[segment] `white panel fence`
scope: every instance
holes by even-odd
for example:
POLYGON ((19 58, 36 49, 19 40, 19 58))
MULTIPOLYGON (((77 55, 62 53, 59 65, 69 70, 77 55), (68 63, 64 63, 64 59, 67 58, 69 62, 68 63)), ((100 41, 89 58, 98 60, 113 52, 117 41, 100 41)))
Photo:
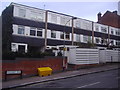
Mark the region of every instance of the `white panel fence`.
POLYGON ((99 57, 100 63, 113 62, 120 62, 120 51, 112 50, 100 50, 100 59, 99 57))
POLYGON ((69 63, 74 64, 94 64, 92 63, 96 64, 94 63, 99 63, 99 50, 97 49, 87 49, 77 48, 75 49, 70 49, 69 56, 69 63))
POLYGON ((120 51, 112 50, 106 50, 92 49, 78 48, 72 48, 74 49, 70 49, 68 56, 67 54, 69 61, 68 59, 68 63, 73 64, 96 64, 110 62, 120 62, 120 51))

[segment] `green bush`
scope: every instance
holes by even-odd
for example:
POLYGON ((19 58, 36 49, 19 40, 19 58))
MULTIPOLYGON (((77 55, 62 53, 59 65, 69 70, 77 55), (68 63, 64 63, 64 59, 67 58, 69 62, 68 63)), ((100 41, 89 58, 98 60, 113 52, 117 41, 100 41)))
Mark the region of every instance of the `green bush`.
POLYGON ((44 53, 38 52, 33 52, 35 53, 31 52, 26 53, 16 52, 3 52, 2 55, 2 60, 15 60, 15 58, 44 58, 44 56, 55 56, 55 54, 54 53, 45 51, 44 53))

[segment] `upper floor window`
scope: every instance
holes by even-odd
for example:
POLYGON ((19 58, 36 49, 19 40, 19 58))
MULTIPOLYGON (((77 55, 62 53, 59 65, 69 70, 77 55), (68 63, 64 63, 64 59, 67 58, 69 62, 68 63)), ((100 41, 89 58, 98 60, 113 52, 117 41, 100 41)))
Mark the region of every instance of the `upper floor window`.
POLYGON ((100 39, 98 38, 95 39, 97 44, 98 43, 100 42, 100 39))
POLYGON ((36 20, 36 13, 35 12, 31 12, 30 16, 32 20, 36 20))
POLYGON ((107 44, 107 39, 103 38, 101 38, 101 44, 107 44))
POLYGON ((76 24, 75 22, 77 28, 80 28, 80 21, 76 20, 76 24))
POLYGON ((26 10, 24 9, 19 9, 19 16, 22 17, 26 17, 26 10))
POLYGON ((114 33, 112 28, 111 31, 112 36, 114 33))
POLYGON ((30 27, 30 35, 32 36, 36 36, 36 28, 32 27, 30 27))
POLYGON ((95 27, 95 31, 99 31, 99 26, 97 24, 95 27))
POLYGON ((65 17, 62 17, 61 15, 60 22, 62 25, 65 24, 65 17))
POLYGON ((37 18, 39 20, 43 20, 44 16, 44 13, 42 12, 40 13, 38 13, 37 18))
POLYGON ((65 36, 68 41, 70 38, 70 33, 65 33, 65 36))
POLYGON ((120 31, 116 30, 116 35, 120 36, 118 35, 120 35, 120 31))
POLYGON ((64 39, 64 33, 62 31, 60 34, 60 39, 64 39))
POLYGON ((31 12, 30 16, 32 20, 38 20, 42 21, 43 19, 43 13, 42 12, 40 13, 31 11, 31 12))
POLYGON ((35 36, 42 37, 42 28, 40 28, 30 27, 30 34, 31 36, 35 36))
POLYGON ((55 14, 51 14, 51 21, 55 23, 57 23, 57 15, 55 14))
POLYGON ((116 41, 116 45, 119 46, 120 46, 120 41, 116 41))
POLYGON ((56 31, 51 31, 51 38, 56 38, 56 31))
POLYGON ((37 36, 43 37, 42 36, 42 28, 37 28, 37 36))
POLYGON ((112 40, 110 41, 111 45, 114 45, 114 41, 112 40))
POLYGON ((105 27, 101 27, 101 32, 102 32, 106 33, 107 32, 107 28, 105 27))
POLYGON ((88 42, 88 36, 83 36, 83 40, 84 42, 88 42))
POLYGON ((20 25, 18 27, 18 34, 24 35, 25 33, 25 27, 20 25))
POLYGON ((80 42, 80 35, 76 34, 76 41, 79 42, 80 42))

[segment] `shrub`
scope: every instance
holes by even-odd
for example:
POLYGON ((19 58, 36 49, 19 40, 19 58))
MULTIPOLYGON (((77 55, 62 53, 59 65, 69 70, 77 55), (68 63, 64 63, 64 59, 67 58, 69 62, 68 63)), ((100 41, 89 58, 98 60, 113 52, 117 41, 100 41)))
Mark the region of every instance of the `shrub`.
POLYGON ((3 52, 2 55, 2 60, 16 60, 14 59, 18 57, 19 58, 44 58, 44 56, 55 56, 55 54, 54 53, 45 51, 44 53, 38 52, 33 52, 35 53, 30 52, 26 53, 16 52, 3 52))

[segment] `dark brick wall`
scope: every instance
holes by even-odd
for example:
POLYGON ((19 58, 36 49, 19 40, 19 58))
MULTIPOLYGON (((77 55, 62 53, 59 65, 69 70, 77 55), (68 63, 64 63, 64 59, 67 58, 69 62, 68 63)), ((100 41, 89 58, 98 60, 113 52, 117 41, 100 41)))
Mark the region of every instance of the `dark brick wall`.
MULTIPOLYGON (((38 74, 37 69, 37 68, 42 67, 51 67, 53 70, 53 72, 61 71, 63 69, 62 64, 63 64, 63 60, 62 57, 46 57, 48 58, 38 59, 26 59, 12 60, 6 60, 3 62, 2 63, 2 78, 4 81, 5 75, 5 71, 10 70, 12 71, 17 70, 22 70, 23 72, 23 76, 29 76, 36 75, 38 74)), ((19 77, 15 75, 11 75, 7 77, 9 79, 19 77)), ((67 61, 66 59, 65 63, 67 61)))
POLYGON ((118 13, 116 12, 112 12, 108 11, 100 18, 102 19, 98 20, 98 24, 99 23, 107 25, 118 28, 120 28, 120 16, 116 14, 118 13))

